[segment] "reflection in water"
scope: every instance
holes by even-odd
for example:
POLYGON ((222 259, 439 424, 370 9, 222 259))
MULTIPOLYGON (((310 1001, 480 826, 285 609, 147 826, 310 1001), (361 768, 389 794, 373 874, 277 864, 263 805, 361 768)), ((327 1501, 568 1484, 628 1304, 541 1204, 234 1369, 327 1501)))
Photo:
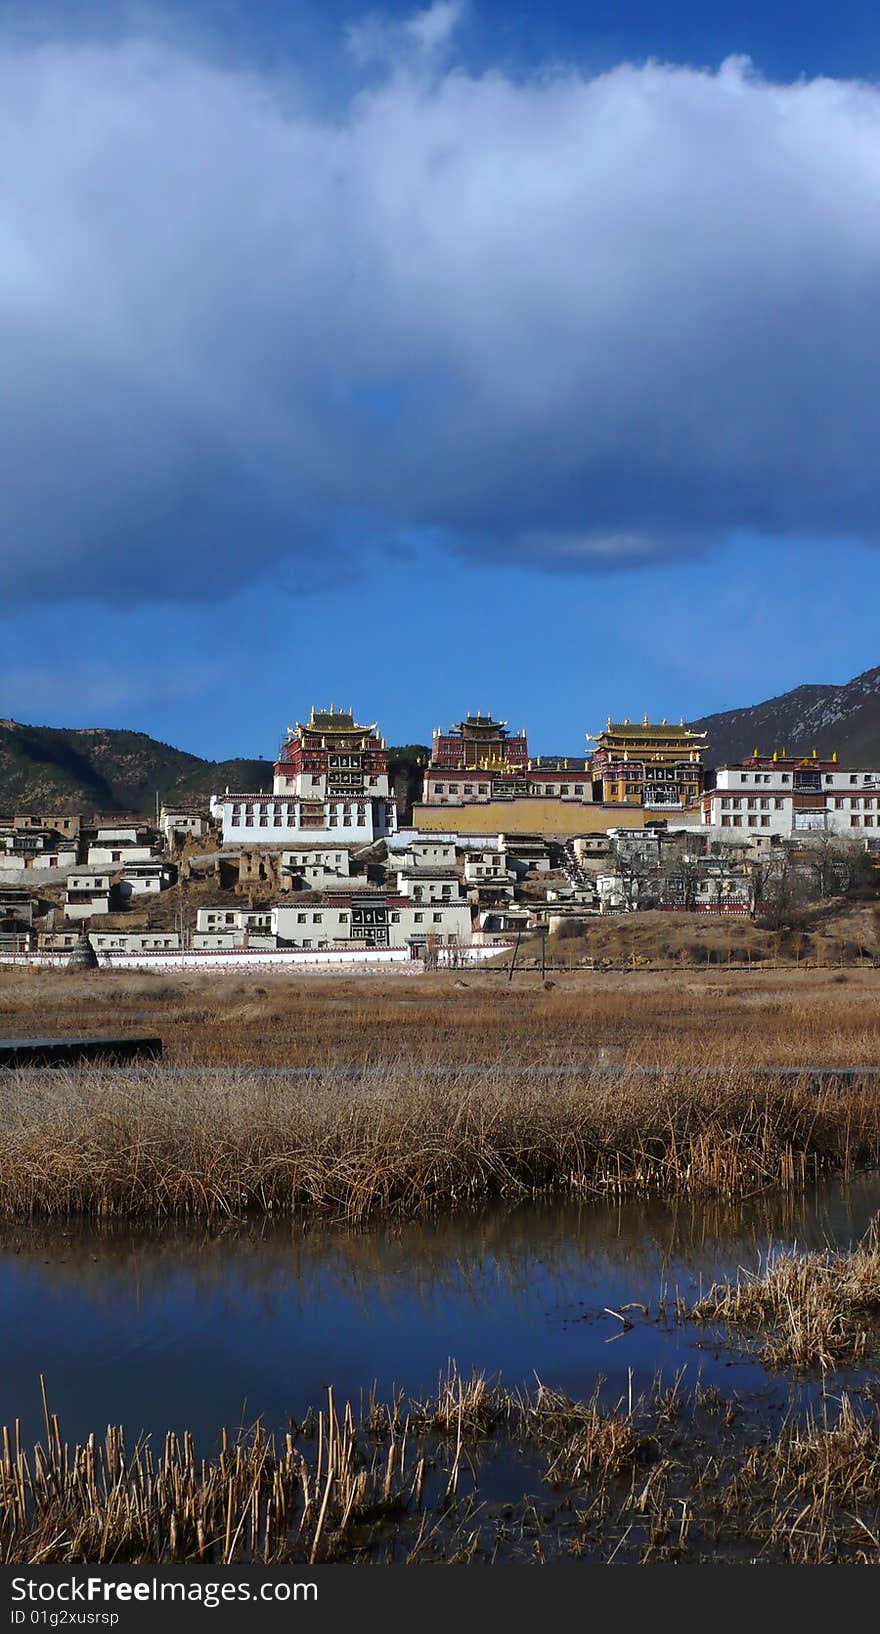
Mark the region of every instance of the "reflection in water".
POLYGON ((737 1206, 714 1203, 545 1204, 480 1211, 364 1234, 266 1222, 209 1236, 201 1232, 31 1228, 0 1233, 0 1314, 5 1338, 0 1420, 22 1417, 26 1436, 39 1434, 37 1375, 44 1371, 66 1434, 75 1439, 113 1419, 132 1433, 189 1427, 211 1444, 219 1427, 263 1417, 273 1426, 303 1415, 328 1383, 354 1399, 375 1380, 382 1394, 398 1385, 411 1394, 431 1390, 450 1356, 467 1372, 476 1366, 512 1384, 545 1382, 581 1395, 603 1374, 612 1393, 627 1386, 630 1367, 638 1385, 681 1368, 742 1390, 767 1384, 761 1368, 714 1355, 701 1347, 706 1335, 650 1320, 623 1334, 607 1310, 636 1299, 656 1309, 661 1290, 679 1288, 689 1299, 719 1276, 759 1264, 769 1245, 848 1246, 862 1235, 880 1204, 880 1176, 820 1187, 801 1197, 766 1194, 737 1206))

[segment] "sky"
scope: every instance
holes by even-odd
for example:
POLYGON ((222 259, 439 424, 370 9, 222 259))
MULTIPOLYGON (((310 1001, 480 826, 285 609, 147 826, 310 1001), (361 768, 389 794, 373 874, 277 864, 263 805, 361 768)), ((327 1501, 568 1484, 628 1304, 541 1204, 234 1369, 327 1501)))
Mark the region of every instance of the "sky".
POLYGON ((880 15, 864 1, 740 4, 463 0, 365 5, 353 0, 5 0, 0 22, 0 716, 49 725, 132 727, 209 757, 272 755, 286 727, 314 706, 350 706, 394 743, 421 742, 475 708, 527 727, 534 753, 576 752, 608 716, 689 718, 758 701, 804 682, 841 682, 879 662, 880 470, 876 456, 880 328, 880 15))

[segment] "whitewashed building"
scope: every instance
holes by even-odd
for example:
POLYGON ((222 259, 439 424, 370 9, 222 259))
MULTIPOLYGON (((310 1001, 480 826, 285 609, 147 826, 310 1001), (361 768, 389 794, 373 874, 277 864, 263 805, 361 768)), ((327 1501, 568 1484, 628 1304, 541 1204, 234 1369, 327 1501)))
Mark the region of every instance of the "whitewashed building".
POLYGON ((112 838, 102 839, 89 843, 87 855, 87 862, 90 867, 109 867, 116 869, 128 864, 152 861, 155 855, 152 845, 145 839, 126 840, 112 838))
POLYGON ((112 886, 111 875, 109 871, 87 867, 82 867, 72 871, 67 875, 64 911, 67 920, 84 920, 96 915, 109 913, 111 909, 112 886))
POLYGON ((117 931, 90 931, 87 936, 96 953, 131 953, 176 951, 180 949, 180 938, 178 933, 169 931, 149 930, 141 932, 117 931))
POLYGON ((461 894, 458 877, 454 869, 445 869, 421 867, 412 869, 400 868, 395 871, 394 876, 398 893, 416 904, 427 902, 460 900, 461 894))
POLYGON ((321 890, 350 876, 350 852, 345 846, 325 847, 304 847, 282 850, 281 861, 282 889, 289 891, 299 889, 321 890))
POLYGON ((713 829, 721 840, 739 841, 750 835, 766 835, 785 838, 808 832, 826 832, 852 839, 880 836, 880 772, 842 769, 834 758, 823 761, 814 756, 802 759, 779 755, 769 758, 753 757, 750 761, 717 769, 715 787, 702 795, 701 827, 713 829))
POLYGON ((168 844, 172 843, 175 838, 182 839, 198 838, 204 836, 210 828, 210 821, 205 813, 163 806, 161 810, 160 823, 161 830, 168 844))
POLYGON ((211 814, 221 824, 222 842, 252 845, 345 844, 370 844, 397 829, 396 802, 390 791, 387 747, 376 726, 359 726, 351 712, 331 710, 311 713, 308 724, 290 728, 273 769, 273 793, 237 793, 229 791, 211 798, 211 814))
POLYGON ((231 932, 235 930, 269 933, 271 929, 272 909, 268 907, 262 908, 230 908, 218 906, 206 906, 198 909, 196 916, 196 932, 201 933, 231 932))
POLYGON ((120 897, 125 898, 141 895, 157 895, 174 883, 176 876, 175 868, 159 859, 151 859, 144 861, 126 861, 118 887, 120 897))
POLYGON ((465 858, 464 867, 464 880, 466 885, 480 885, 492 883, 505 883, 510 877, 507 859, 507 852, 500 835, 497 845, 468 853, 465 858))
POLYGON ((456 835, 411 838, 404 850, 389 850, 389 864, 411 869, 454 868, 456 856, 456 835))
POLYGON ((411 948, 416 954, 431 941, 447 947, 469 945, 472 939, 470 907, 462 898, 417 902, 397 892, 365 889, 328 893, 310 902, 295 901, 276 905, 272 911, 272 932, 284 946, 316 950, 338 948, 411 948))

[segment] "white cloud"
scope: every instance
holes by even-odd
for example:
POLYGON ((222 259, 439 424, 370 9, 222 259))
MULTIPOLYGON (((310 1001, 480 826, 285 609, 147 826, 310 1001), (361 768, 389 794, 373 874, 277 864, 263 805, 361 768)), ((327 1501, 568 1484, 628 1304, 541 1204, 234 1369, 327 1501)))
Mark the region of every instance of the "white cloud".
POLYGON ((380 11, 370 12, 347 25, 344 31, 346 45, 355 62, 362 67, 376 64, 417 66, 419 59, 430 59, 447 52, 466 15, 468 0, 434 0, 433 4, 401 20, 380 11))
POLYGON ((220 596, 281 558, 334 577, 334 552, 402 529, 435 528, 465 550, 572 569, 698 554, 738 528, 772 534, 880 538, 874 429, 880 342, 875 316, 880 283, 880 91, 869 85, 822 80, 774 86, 737 58, 713 73, 649 63, 588 78, 571 69, 522 80, 464 71, 450 56, 461 7, 439 3, 409 20, 421 51, 401 50, 335 119, 319 118, 288 91, 151 43, 0 50, 0 557, 6 603, 77 591, 110 599, 220 596))
POLYGON ((421 50, 431 52, 446 48, 463 19, 465 11, 465 0, 435 0, 434 4, 414 14, 404 25, 409 36, 414 39, 421 50))

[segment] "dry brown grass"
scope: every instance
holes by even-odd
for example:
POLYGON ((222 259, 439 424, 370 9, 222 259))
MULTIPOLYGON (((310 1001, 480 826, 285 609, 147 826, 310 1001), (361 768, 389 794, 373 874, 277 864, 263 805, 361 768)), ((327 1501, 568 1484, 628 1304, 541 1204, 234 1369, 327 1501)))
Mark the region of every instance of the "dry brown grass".
POLYGON ((406 1216, 464 1202, 540 1195, 742 1197, 776 1185, 795 1190, 813 1177, 880 1162, 880 1095, 867 1083, 816 1085, 805 1072, 786 1082, 761 1075, 764 1066, 880 1065, 880 972, 848 972, 843 986, 821 972, 743 977, 562 975, 549 991, 531 973, 510 983, 496 972, 448 973, 425 979, 158 978, 134 974, 0 973, 0 1015, 5 1033, 160 1032, 166 1043, 165 1062, 156 1069, 23 1073, 5 1079, 0 1121, 0 1217, 217 1218, 257 1213, 312 1214, 358 1222, 380 1215, 406 1216), (285 1076, 281 1067, 309 1067, 308 1077, 285 1076))
POLYGON ((880 1316, 880 1239, 874 1228, 865 1241, 849 1253, 774 1253, 759 1276, 742 1273, 735 1284, 716 1284, 689 1314, 697 1321, 718 1321, 765 1332, 761 1347, 761 1356, 771 1367, 830 1368, 861 1363, 877 1338, 877 1321, 880 1316))
POLYGON ((0 1034, 161 1033, 169 1063, 256 1066, 412 1061, 493 1062, 504 1056, 514 1063, 595 1058, 602 1050, 644 1061, 704 1062, 710 1048, 724 1058, 783 1063, 847 1062, 880 1066, 880 970, 733 971, 697 969, 623 973, 553 972, 554 987, 546 991, 532 969, 508 983, 504 972, 478 969, 427 976, 307 977, 286 974, 165 976, 111 971, 77 974, 59 970, 28 970, 0 969, 0 1034))
POLYGON ((762 1077, 750 1066, 725 1066, 713 1051, 693 1078, 674 1069, 649 1076, 625 1062, 611 1073, 587 1068, 549 1079, 512 1068, 507 1058, 472 1073, 443 1072, 404 1060, 369 1067, 351 1079, 332 1073, 298 1077, 241 1071, 167 1072, 160 1067, 9 1074, 0 1117, 0 1216, 8 1220, 79 1215, 101 1218, 218 1220, 252 1214, 316 1216, 358 1223, 497 1198, 631 1196, 742 1197, 772 1186, 799 1189, 815 1177, 880 1162, 880 1098, 872 1087, 762 1077))
POLYGON ((0 1559, 4 1564, 189 1562, 215 1566, 247 1561, 267 1563, 534 1561, 575 1557, 631 1563, 733 1561, 880 1563, 880 1426, 876 1417, 844 1397, 836 1411, 789 1420, 774 1431, 715 1390, 654 1389, 630 1402, 576 1401, 540 1386, 536 1394, 512 1394, 478 1376, 463 1380, 452 1369, 434 1401, 370 1405, 365 1415, 337 1406, 330 1390, 325 1408, 277 1438, 258 1425, 231 1440, 224 1430, 214 1456, 200 1457, 190 1434, 166 1436, 160 1450, 140 1441, 130 1452, 118 1427, 75 1447, 67 1443, 44 1395, 46 1435, 32 1450, 23 1448, 16 1428, 4 1431, 0 1473, 0 1559), (480 1501, 480 1469, 494 1442, 515 1455, 506 1475, 513 1501, 480 1501))

